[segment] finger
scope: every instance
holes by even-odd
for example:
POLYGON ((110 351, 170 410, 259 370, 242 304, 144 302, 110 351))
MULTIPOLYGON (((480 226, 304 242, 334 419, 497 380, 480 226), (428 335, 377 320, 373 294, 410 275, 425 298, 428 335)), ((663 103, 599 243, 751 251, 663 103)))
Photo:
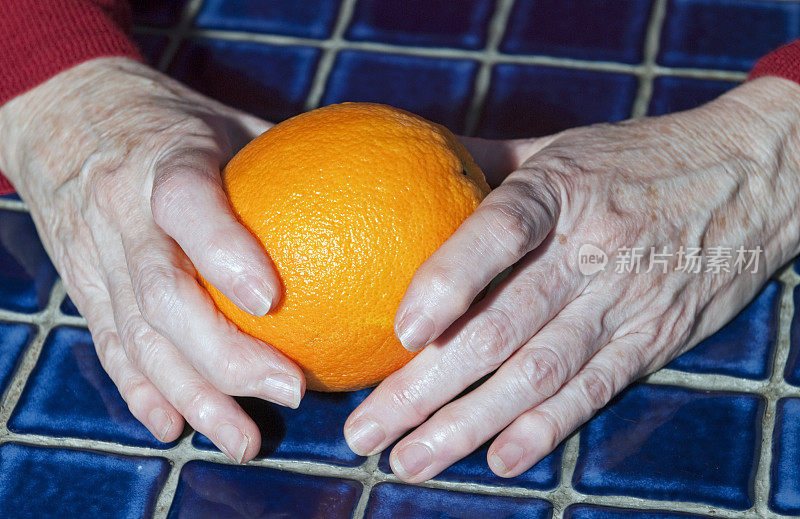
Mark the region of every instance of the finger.
POLYGON ((139 309, 148 324, 172 343, 201 375, 223 393, 236 396, 253 396, 294 408, 298 407, 305 389, 303 373, 297 366, 272 347, 242 332, 219 312, 208 294, 185 269, 191 268, 182 253, 155 227, 145 227, 140 232, 127 233, 123 238, 123 246, 139 309))
POLYGON ((554 227, 559 208, 559 196, 544 178, 515 178, 516 174, 511 176, 498 188, 490 193, 477 209, 433 255, 421 265, 413 277, 399 306, 395 322, 395 332, 406 349, 415 350, 431 342, 465 312, 478 293, 497 275, 539 245, 554 227))
POLYGON ((514 139, 504 140, 486 139, 474 137, 458 136, 459 141, 463 144, 483 172, 490 186, 498 186, 510 174, 519 168, 526 159, 530 157, 553 141, 558 136, 554 135, 535 139, 514 139))
POLYGON ((490 447, 487 458, 491 470, 501 477, 514 477, 529 469, 554 449, 572 432, 588 420, 626 386, 644 374, 642 367, 647 365, 642 352, 643 340, 635 335, 629 335, 614 341, 606 346, 582 368, 580 372, 557 393, 547 400, 520 415, 496 438, 490 447))
POLYGON ((161 393, 127 358, 116 331, 113 316, 110 311, 111 304, 106 294, 103 298, 97 297, 94 304, 81 304, 80 309, 87 321, 101 365, 114 383, 134 417, 147 427, 154 437, 163 442, 171 442, 178 438, 183 429, 183 417, 167 400, 161 393))
POLYGON ((553 250, 538 258, 527 258, 486 298, 476 305, 444 335, 378 386, 350 416, 345 425, 345 437, 351 448, 360 455, 368 455, 380 451, 409 429, 423 422, 431 414, 481 377, 495 370, 511 355, 582 290, 584 280, 570 274, 556 258, 560 257, 559 250, 553 250), (526 319, 517 318, 520 308, 525 308, 526 319))
POLYGON ((396 445, 389 457, 393 470, 404 481, 414 482, 425 481, 473 451, 526 410, 550 397, 592 357, 606 336, 598 312, 585 297, 567 306, 509 359, 489 380, 467 395, 443 407, 427 421, 396 445))
POLYGON ((222 393, 201 377, 173 346, 147 324, 139 312, 125 265, 109 270, 109 282, 112 307, 117 330, 127 357, 158 389, 193 428, 210 438, 231 460, 240 463, 251 459, 258 453, 260 446, 260 433, 257 426, 231 397, 222 393))
POLYGON ((175 240, 190 259, 200 274, 242 309, 253 315, 264 316, 277 302, 280 295, 280 284, 278 276, 262 245, 236 218, 220 182, 219 169, 220 158, 212 152, 200 148, 175 152, 157 166, 151 197, 151 210, 156 223, 175 240))

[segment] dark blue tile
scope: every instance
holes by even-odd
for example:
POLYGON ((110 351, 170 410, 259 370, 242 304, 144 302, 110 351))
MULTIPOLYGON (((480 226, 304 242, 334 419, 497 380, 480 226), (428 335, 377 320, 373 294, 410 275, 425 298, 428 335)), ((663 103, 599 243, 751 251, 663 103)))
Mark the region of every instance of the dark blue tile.
POLYGON ((514 54, 539 54, 570 58, 638 63, 642 60, 645 33, 651 8, 651 0, 636 0, 621 2, 617 0, 572 0, 568 3, 561 0, 517 0, 510 16, 505 36, 501 46, 502 51, 514 54))
POLYGON ((272 121, 279 121, 301 112, 311 83, 319 56, 319 50, 307 47, 274 46, 255 43, 212 40, 189 40, 184 45, 171 68, 171 72, 174 76, 202 92, 223 102, 272 121))
POLYGON ((573 505, 566 509, 564 515, 564 519, 685 519, 702 518, 708 516, 670 512, 655 510, 648 510, 638 509, 634 510, 590 505, 573 505))
POLYGON ((171 445, 157 441, 144 426, 134 418, 115 386, 100 365, 88 330, 82 328, 60 327, 53 330, 45 342, 39 361, 30 376, 18 403, 8 423, 8 427, 12 432, 85 438, 133 445, 166 448, 171 445))
POLYGON ((228 519, 257 517, 349 519, 362 492, 362 486, 360 482, 306 475, 250 466, 221 465, 200 461, 190 461, 182 468, 177 489, 168 515, 169 519, 188 518, 224 518, 228 519))
POLYGON ((782 285, 776 281, 771 281, 764 287, 756 298, 729 323, 720 330, 703 341, 693 349, 671 362, 668 368, 698 373, 715 373, 753 379, 765 379, 771 374, 771 354, 777 341, 782 285))
POLYGON ((35 335, 36 327, 26 324, 16 323, 0 322, 0 398, 1 398, 12 378, 27 346, 35 335))
POLYGON ((515 138, 547 135, 572 127, 601 122, 618 121, 629 117, 639 82, 631 75, 558 68, 502 64, 494 67, 491 84, 482 116, 478 134, 483 137, 494 138, 515 138))
POLYGON ((800 31, 800 4, 793 2, 750 0, 673 0, 669 3, 662 34, 659 63, 667 66, 727 69, 746 71, 750 69, 760 57, 796 37, 800 31))
POLYGON ((792 319, 790 331, 790 352, 784 374, 784 378, 787 382, 796 386, 800 386, 800 287, 796 287, 793 292, 793 298, 795 307, 795 311, 792 319))
MULTIPOLYGON (((546 490, 555 488, 559 481, 561 460, 563 453, 563 444, 529 470, 514 478, 501 478, 492 473, 487 464, 487 454, 490 443, 489 441, 473 453, 447 468, 436 477, 437 480, 477 483, 498 486, 510 486, 546 490)), ((390 445, 381 455, 379 462, 379 469, 386 473, 392 473, 389 461, 389 456, 394 445, 390 445)))
POLYGON ((456 2, 449 0, 407 0, 400 2, 392 0, 360 0, 356 5, 351 23, 346 34, 347 39, 361 41, 373 41, 403 45, 464 48, 469 49, 482 49, 486 44, 488 26, 495 6, 495 0, 460 0, 456 2))
POLYGON ((483 519, 487 518, 498 519, 550 519, 552 510, 551 506, 545 501, 537 499, 529 499, 456 492, 399 484, 383 483, 375 486, 372 491, 365 514, 368 519, 483 519))
POLYGON ((169 40, 166 36, 139 33, 135 33, 131 36, 133 40, 139 48, 143 56, 149 64, 156 66, 169 40))
POLYGON ((131 0, 131 5, 133 21, 136 25, 165 26, 172 26, 178 24, 180 20, 186 0, 131 0))
POLYGON ((19 201, 21 199, 18 194, 16 192, 0 195, 0 199, 15 200, 19 201))
POLYGON ((0 308, 28 313, 44 310, 57 275, 38 237, 37 232, 29 215, 23 212, 0 210, 0 308))
POLYGON ((763 405, 757 396, 717 392, 706 392, 666 386, 638 385, 627 391, 585 426, 580 437, 580 451, 573 479, 575 489, 588 494, 621 495, 662 500, 691 501, 741 510, 752 507, 752 487, 755 475, 763 405))
POLYGON ((474 78, 478 67, 476 63, 468 60, 450 60, 345 50, 339 53, 329 79, 323 99, 323 105, 346 101, 362 101, 383 103, 407 110, 446 126, 455 132, 463 131, 463 124, 472 94, 474 78))
MULTIPOLYGON (((324 393, 308 391, 297 410, 275 405, 256 399, 239 399, 242 406, 260 427, 262 439, 262 447, 259 455, 263 457, 309 460, 348 465, 358 465, 365 459, 356 455, 348 448, 343 435, 344 422, 351 412, 364 400, 371 390, 364 390, 350 393, 324 393)), ((204 436, 196 432, 192 442, 197 448, 217 450, 215 446, 204 436)))
POLYGON ((773 457, 769 505, 772 510, 788 515, 800 515, 800 467, 797 462, 800 458, 800 398, 787 398, 779 401, 777 406, 776 423, 773 435, 773 457))
POLYGON ((77 308, 74 303, 69 296, 66 296, 63 301, 60 307, 60 311, 66 315, 75 316, 81 316, 77 308))
POLYGON ((158 495, 167 477, 170 464, 163 458, 125 456, 58 448, 46 448, 9 443, 0 446, 0 511, 4 511, 3 516, 18 519, 41 519, 71 517, 96 517, 130 519, 153 516, 158 495))
POLYGON ((695 108, 716 98, 739 84, 734 82, 689 78, 663 76, 655 79, 654 84, 653 94, 648 112, 649 115, 662 115, 679 111, 695 108))
POLYGON ((338 13, 341 0, 306 0, 299 2, 280 0, 260 0, 256 2, 221 0, 206 0, 195 20, 195 25, 204 28, 276 34, 312 38, 324 38, 330 35, 338 13))

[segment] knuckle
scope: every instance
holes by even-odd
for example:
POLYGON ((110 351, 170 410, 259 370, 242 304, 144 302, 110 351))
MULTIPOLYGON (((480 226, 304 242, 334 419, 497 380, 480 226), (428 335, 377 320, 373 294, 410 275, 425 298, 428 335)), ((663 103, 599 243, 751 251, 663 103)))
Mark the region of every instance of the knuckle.
POLYGON ((535 409, 524 415, 527 425, 525 429, 534 431, 535 437, 549 448, 546 450, 553 450, 561 441, 566 436, 566 432, 560 422, 549 412, 535 409))
POLYGON ((187 192, 192 183, 198 181, 198 176, 183 168, 169 168, 156 177, 154 181, 150 199, 152 214, 157 224, 162 225, 170 222, 176 216, 176 212, 185 205, 187 192))
POLYGON ((492 371, 498 368, 509 356, 509 349, 512 345, 513 331, 513 324, 506 312, 497 310, 486 311, 486 317, 478 324, 473 332, 466 341, 466 346, 468 350, 467 361, 472 364, 476 363, 492 371))
POLYGON ((151 324, 163 321, 165 316, 174 315, 181 308, 181 302, 178 296, 181 289, 179 277, 176 268, 157 264, 151 264, 140 269, 137 273, 135 281, 137 303, 144 319, 151 324))
POLYGON ((145 405, 149 398, 151 389, 151 385, 144 378, 130 378, 122 383, 120 387, 120 394, 128 405, 132 412, 142 409, 145 405))
POLYGON ((553 395, 562 385, 567 371, 563 366, 563 362, 559 355, 551 349, 543 347, 537 347, 527 351, 517 369, 518 373, 516 379, 520 385, 522 390, 545 399, 553 395))
POLYGON ((579 387, 587 402, 590 402, 595 409, 600 408, 613 398, 615 391, 615 386, 613 378, 605 371, 601 369, 593 367, 589 367, 584 369, 583 373, 579 379, 579 387))
POLYGON ((206 420, 214 415, 218 406, 214 402, 209 389, 200 384, 194 383, 186 383, 181 385, 177 393, 177 398, 176 407, 189 423, 196 427, 206 420))
POLYGON ((123 342, 128 359, 144 373, 152 373, 159 346, 160 339, 154 332, 142 326, 133 325, 128 327, 129 329, 124 332, 125 338, 123 342))
POLYGON ((473 450, 479 443, 478 432, 479 428, 475 426, 473 418, 475 415, 475 409, 465 409, 461 406, 456 404, 451 404, 446 406, 436 413, 435 418, 439 424, 441 424, 447 432, 449 448, 455 451, 473 450))
POLYGON ((383 382, 383 387, 386 392, 383 396, 388 398, 390 403, 388 407, 398 411, 401 416, 407 416, 417 423, 428 417, 431 411, 427 405, 424 397, 424 393, 417 388, 413 381, 399 375, 393 374, 383 382))

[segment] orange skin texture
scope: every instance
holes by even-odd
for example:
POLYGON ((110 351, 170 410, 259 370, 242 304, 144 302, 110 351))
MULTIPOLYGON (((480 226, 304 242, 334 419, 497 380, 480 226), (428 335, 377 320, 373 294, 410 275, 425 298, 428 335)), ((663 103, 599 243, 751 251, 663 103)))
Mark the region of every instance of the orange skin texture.
POLYGON ((245 332, 276 347, 303 368, 309 390, 344 391, 374 386, 415 356, 401 346, 393 330, 394 315, 414 272, 456 229, 490 191, 483 174, 465 149, 448 129, 405 111, 384 105, 367 103, 342 103, 304 113, 280 123, 250 142, 229 162, 223 173, 223 182, 233 208, 243 224, 259 239, 275 266, 283 284, 284 296, 269 314, 258 318, 241 310, 205 280, 201 279, 219 309, 245 332))

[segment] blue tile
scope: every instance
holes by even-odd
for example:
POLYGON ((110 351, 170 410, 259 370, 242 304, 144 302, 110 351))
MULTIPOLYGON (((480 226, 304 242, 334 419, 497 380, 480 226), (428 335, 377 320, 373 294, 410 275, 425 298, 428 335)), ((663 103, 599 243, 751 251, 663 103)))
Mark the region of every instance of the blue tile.
POLYGON ((27 346, 35 335, 36 327, 26 324, 16 323, 0 322, 0 398, 2 397, 16 370, 27 346))
POLYGON ((564 515, 564 519, 685 519, 702 518, 707 516, 652 510, 637 509, 635 510, 589 505, 573 505, 566 509, 564 515))
POLYGON ((28 214, 23 212, 0 210, 0 308, 20 312, 29 313, 44 310, 57 275, 39 239, 32 220, 28 214))
POLYGON ((184 465, 168 517, 172 519, 201 517, 234 519, 256 517, 349 519, 352 515, 363 488, 360 482, 299 474, 258 467, 222 465, 199 461, 190 461, 184 465))
POLYGON ((575 489, 588 494, 621 495, 662 500, 691 501, 740 510, 752 507, 752 487, 755 475, 763 405, 757 396, 717 392, 706 392, 666 386, 638 385, 627 391, 585 426, 580 437, 580 451, 573 479, 575 489))
POLYGON ((617 0, 572 0, 568 3, 561 0, 517 0, 511 14, 505 36, 500 48, 506 53, 519 54, 539 54, 580 59, 615 61, 638 64, 643 58, 644 39, 651 7, 651 0, 636 0, 621 2, 617 0))
POLYGON ((88 330, 82 328, 58 327, 52 331, 46 340, 39 360, 31 375, 16 407, 8 423, 9 430, 20 433, 75 437, 114 442, 139 446, 166 448, 172 444, 164 444, 155 439, 144 426, 135 419, 113 383, 100 365, 88 330))
POLYGON ((274 46, 255 43, 197 39, 186 42, 171 68, 171 74, 200 91, 225 103, 275 122, 301 112, 311 83, 319 56, 319 50, 307 47, 274 46))
POLYGON ((778 282, 773 280, 764 287, 756 298, 729 323, 720 330, 700 343, 693 349, 671 362, 668 368, 698 373, 715 373, 753 379, 765 379, 771 374, 771 354, 777 341, 782 285, 778 282))
POLYGON ((19 519, 41 519, 71 517, 97 517, 127 519, 153 516, 158 495, 167 477, 170 464, 162 458, 125 456, 58 448, 46 448, 9 443, 0 446, 0 509, 5 511, 4 516, 19 519))
POLYGON ((158 64, 159 59, 164 51, 169 40, 166 36, 137 33, 133 33, 132 38, 133 40, 139 48, 143 56, 149 64, 154 66, 158 64))
POLYGON ((469 49, 481 49, 485 47, 489 22, 493 13, 495 4, 495 0, 460 0, 456 2, 449 0, 407 0, 400 2, 393 0, 360 0, 356 5, 351 23, 346 34, 347 39, 359 41, 372 41, 403 45, 464 48, 469 49))
POLYGON ((346 101, 362 101, 383 103, 407 110, 444 125, 456 132, 463 131, 464 120, 472 95, 474 78, 478 68, 477 63, 467 60, 438 59, 346 50, 339 53, 329 78, 322 104, 328 104, 346 101))
POLYGON ((716 98, 739 84, 734 82, 689 78, 663 76, 655 79, 653 93, 649 109, 647 115, 661 115, 695 108, 716 98))
POLYGON ((77 308, 74 303, 69 296, 66 296, 63 301, 60 307, 60 311, 66 315, 73 316, 81 316, 77 308))
POLYGON ((548 135, 572 127, 601 122, 618 121, 629 117, 639 82, 631 75, 558 68, 502 64, 494 67, 492 78, 478 133, 481 137, 494 138, 516 138, 548 135))
POLYGON ((186 0, 131 0, 131 5, 133 22, 138 25, 163 26, 173 26, 179 23, 186 0))
POLYGON ((14 193, 10 193, 2 195, 0 195, 0 199, 15 200, 19 201, 21 199, 18 194, 15 191, 14 193))
POLYGON ((800 4, 792 2, 749 0, 673 0, 669 3, 663 30, 658 62, 666 66, 716 68, 747 71, 754 65, 757 59, 783 44, 797 37, 800 27, 800 4))
POLYGON ((800 515, 800 467, 798 463, 800 456, 800 398, 788 398, 779 400, 777 407, 776 423, 773 435, 773 456, 771 472, 771 484, 769 500, 769 507, 775 511, 788 515, 800 515))
POLYGON ((483 519, 487 518, 498 519, 550 519, 552 510, 548 502, 542 500, 483 495, 427 488, 400 484, 383 483, 375 486, 370 497, 365 514, 366 519, 483 519))
POLYGON ((223 30, 245 31, 313 38, 324 38, 330 35, 338 13, 341 0, 306 0, 299 2, 280 0, 260 0, 256 2, 221 0, 206 0, 193 23, 198 27, 223 30))
POLYGON ((793 298, 795 307, 795 311, 791 321, 790 334, 790 352, 784 374, 784 378, 787 382, 796 386, 800 386, 800 287, 795 287, 793 294, 793 298))
MULTIPOLYGON (((271 404, 261 400, 250 398, 239 400, 245 410, 260 427, 262 439, 262 447, 259 455, 263 457, 317 461, 348 465, 357 465, 363 462, 364 458, 356 455, 348 448, 343 435, 344 422, 352 411, 364 400, 371 390, 362 390, 357 392, 327 393, 308 391, 297 410, 271 404)), ((217 450, 208 438, 196 432, 192 442, 197 448, 217 450)))
MULTIPOLYGON (((560 468, 563 452, 563 444, 529 470, 520 475, 513 478, 501 478, 492 473, 487 464, 487 455, 489 446, 491 442, 487 442, 471 454, 446 469, 436 476, 436 480, 477 483, 498 486, 510 486, 546 490, 555 488, 559 482, 560 468)), ((395 444, 385 449, 381 455, 378 467, 387 474, 392 472, 389 460, 389 455, 395 444)))

